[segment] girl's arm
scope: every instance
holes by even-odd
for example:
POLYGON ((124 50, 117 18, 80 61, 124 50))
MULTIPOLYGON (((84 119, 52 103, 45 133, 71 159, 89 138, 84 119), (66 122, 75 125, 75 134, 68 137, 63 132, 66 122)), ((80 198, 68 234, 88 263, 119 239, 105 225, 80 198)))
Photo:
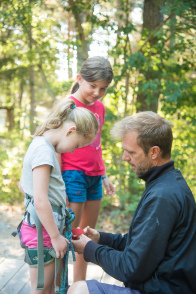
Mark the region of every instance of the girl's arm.
POLYGON ((34 203, 37 214, 42 224, 50 236, 53 247, 56 252, 57 259, 59 257, 63 258, 65 253, 66 253, 68 240, 61 235, 60 234, 54 219, 52 208, 50 203, 48 199, 48 191, 51 168, 51 166, 49 165, 43 165, 33 169, 33 177, 34 199, 34 203))
POLYGON ((108 178, 105 173, 103 176, 102 174, 102 183, 105 189, 105 194, 108 195, 114 196, 115 192, 115 189, 112 183, 108 178))
POLYGON ((25 195, 25 193, 22 187, 22 180, 20 179, 18 187, 22 194, 25 195))

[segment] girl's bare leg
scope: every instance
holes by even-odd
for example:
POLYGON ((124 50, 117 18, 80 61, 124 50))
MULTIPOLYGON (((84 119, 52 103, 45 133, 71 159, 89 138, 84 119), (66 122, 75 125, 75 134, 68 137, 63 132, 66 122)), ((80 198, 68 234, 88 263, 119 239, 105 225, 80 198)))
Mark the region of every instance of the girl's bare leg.
POLYGON ((35 290, 35 289, 37 285, 37 272, 38 268, 37 267, 31 268, 31 267, 29 268, 30 274, 31 287, 31 291, 30 294, 51 294, 52 288, 54 283, 55 267, 55 263, 54 261, 44 266, 44 289, 42 290, 35 290))
MULTIPOLYGON (((71 202, 70 201, 69 206, 74 212, 77 217, 76 218, 72 224, 72 228, 75 228, 79 226, 82 229, 89 225, 91 228, 95 228, 99 214, 101 205, 101 199, 99 200, 89 200, 84 203, 75 203, 71 202)), ((76 262, 74 262, 74 282, 75 282, 87 279, 86 278, 87 263, 84 260, 83 256, 76 253, 76 262)))
POLYGON ((75 219, 74 220, 71 224, 72 229, 73 228, 75 228, 79 227, 81 219, 82 219, 83 209, 84 211, 85 202, 80 203, 70 202, 69 201, 68 208, 72 209, 72 211, 73 211, 75 215, 75 219))

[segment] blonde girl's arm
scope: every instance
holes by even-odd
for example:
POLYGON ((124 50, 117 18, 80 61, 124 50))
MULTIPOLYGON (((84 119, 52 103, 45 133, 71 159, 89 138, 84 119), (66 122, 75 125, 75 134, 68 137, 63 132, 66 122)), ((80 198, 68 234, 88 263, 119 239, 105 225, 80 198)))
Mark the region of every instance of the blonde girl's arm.
POLYGON ((18 186, 19 189, 22 194, 25 195, 25 193, 22 187, 22 180, 20 179, 18 186))
POLYGON ((68 240, 66 239, 61 235, 60 234, 54 219, 52 208, 50 203, 48 199, 48 191, 51 168, 51 166, 49 165, 43 165, 33 169, 33 177, 34 199, 34 203, 37 214, 42 224, 48 233, 51 239, 52 245, 54 249, 56 252, 56 256, 59 257, 63 258, 65 253, 66 253, 68 240))

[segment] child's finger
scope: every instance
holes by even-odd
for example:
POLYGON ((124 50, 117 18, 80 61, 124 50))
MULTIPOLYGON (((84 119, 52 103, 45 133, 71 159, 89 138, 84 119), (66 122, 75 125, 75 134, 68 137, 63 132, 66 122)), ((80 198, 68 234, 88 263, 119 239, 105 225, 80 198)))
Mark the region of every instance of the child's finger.
POLYGON ((57 250, 56 252, 56 258, 59 258, 60 256, 60 254, 57 250))
POLYGON ((70 241, 66 238, 65 237, 67 244, 70 244, 70 241))

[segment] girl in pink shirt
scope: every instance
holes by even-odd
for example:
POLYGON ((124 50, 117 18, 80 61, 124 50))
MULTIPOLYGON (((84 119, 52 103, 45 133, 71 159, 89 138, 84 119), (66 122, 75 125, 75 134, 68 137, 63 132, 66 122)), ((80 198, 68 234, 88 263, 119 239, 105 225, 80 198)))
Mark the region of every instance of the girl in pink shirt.
MULTIPOLYGON (((87 225, 95 229, 101 205, 101 200, 103 196, 102 185, 103 184, 106 194, 113 196, 115 192, 113 184, 111 183, 106 175, 104 163, 102 158, 101 139, 101 134, 102 126, 105 121, 105 108, 103 104, 99 99, 105 95, 107 89, 113 78, 113 72, 110 63, 103 57, 97 56, 89 58, 84 62, 80 71, 77 76, 77 80, 72 87, 70 98, 74 100, 77 106, 85 108, 93 112, 99 124, 99 131, 93 143, 85 147, 77 149, 72 153, 65 153, 61 154, 61 163, 62 175, 65 183, 69 206, 74 212, 76 217, 74 222, 72 224, 72 228, 76 227, 85 228, 87 225)), ((74 267, 74 282, 81 280, 85 280, 87 265, 83 258, 81 255, 77 255, 74 267)))

